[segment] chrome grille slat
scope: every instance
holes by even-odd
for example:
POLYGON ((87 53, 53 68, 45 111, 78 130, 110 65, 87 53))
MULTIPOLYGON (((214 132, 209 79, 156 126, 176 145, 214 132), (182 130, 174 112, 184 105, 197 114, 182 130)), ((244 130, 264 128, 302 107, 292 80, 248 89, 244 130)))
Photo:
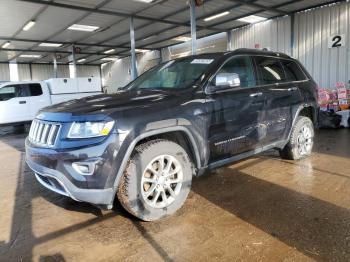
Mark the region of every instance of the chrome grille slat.
POLYGON ((49 128, 49 124, 44 124, 44 126, 40 141, 41 144, 45 144, 47 141, 47 136, 49 128))
POLYGON ((56 131, 57 125, 56 125, 52 126, 52 127, 48 136, 48 137, 47 141, 48 145, 53 145, 55 141, 54 140, 54 135, 56 131))
POLYGON ((35 127, 33 133, 33 137, 35 137, 38 127, 39 124, 36 120, 35 125, 35 127))
POLYGON ((44 121, 36 119, 32 121, 32 124, 30 130, 28 140, 33 144, 44 147, 54 147, 56 142, 57 136, 58 138, 60 128, 60 124, 59 124, 52 122, 44 121))
POLYGON ((33 140, 36 135, 37 130, 38 126, 38 122, 36 121, 35 120, 35 125, 33 129, 32 139, 33 137, 33 140))
POLYGON ((43 125, 40 121, 39 126, 34 140, 35 142, 39 142, 40 141, 40 137, 42 132, 43 126, 43 125))
POLYGON ((31 125, 29 133, 29 137, 32 137, 33 131, 36 124, 36 122, 37 121, 33 120, 32 125, 31 125))

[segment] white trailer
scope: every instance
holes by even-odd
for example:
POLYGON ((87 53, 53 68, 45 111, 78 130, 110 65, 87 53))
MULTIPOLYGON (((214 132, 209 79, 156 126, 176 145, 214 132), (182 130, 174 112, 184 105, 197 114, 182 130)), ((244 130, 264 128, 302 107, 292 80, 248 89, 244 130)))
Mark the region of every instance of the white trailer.
POLYGON ((100 78, 77 78, 73 79, 69 78, 54 78, 49 80, 39 81, 30 81, 12 82, 0 83, 0 125, 5 125, 15 123, 21 123, 33 120, 38 111, 44 107, 63 102, 88 96, 100 94, 102 93, 101 83, 100 78))

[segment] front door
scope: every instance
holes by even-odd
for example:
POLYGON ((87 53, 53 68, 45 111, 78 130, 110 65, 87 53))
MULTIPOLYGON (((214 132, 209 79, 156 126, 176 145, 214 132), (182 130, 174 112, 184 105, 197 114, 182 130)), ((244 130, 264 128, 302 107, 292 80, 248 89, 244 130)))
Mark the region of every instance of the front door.
POLYGON ((266 134, 265 130, 261 130, 261 123, 263 120, 264 97, 260 89, 256 87, 256 79, 252 59, 248 56, 236 56, 227 61, 217 74, 222 73, 233 73, 238 75, 240 80, 240 86, 220 91, 219 87, 215 93, 214 77, 210 84, 214 90, 214 94, 208 95, 207 102, 210 116, 209 139, 209 145, 211 150, 210 162, 212 162, 223 159, 245 152, 257 149, 259 146, 259 142, 266 134))
POLYGON ((27 95, 27 89, 22 87, 22 85, 12 85, 10 84, 1 88, 0 89, 0 124, 4 124, 17 122, 26 121, 30 118, 29 108, 26 97, 27 95))

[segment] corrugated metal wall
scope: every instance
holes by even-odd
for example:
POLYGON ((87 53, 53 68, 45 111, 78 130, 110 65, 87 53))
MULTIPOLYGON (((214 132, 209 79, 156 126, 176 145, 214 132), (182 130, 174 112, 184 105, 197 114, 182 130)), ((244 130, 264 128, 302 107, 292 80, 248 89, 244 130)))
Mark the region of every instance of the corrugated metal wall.
MULTIPOLYGON (((54 72, 53 65, 41 65, 36 64, 32 65, 32 76, 33 80, 41 80, 51 78, 54 76, 54 72)), ((101 77, 100 74, 100 67, 98 66, 89 66, 77 65, 77 77, 101 77)), ((58 71, 58 77, 70 77, 68 65, 58 65, 57 69, 58 71)))
MULTIPOLYGON (((54 77, 54 72, 53 65, 45 64, 32 64, 31 66, 28 64, 17 64, 18 72, 18 77, 19 81, 33 80, 37 81, 52 78, 54 77)), ((77 65, 77 73, 78 77, 101 77, 100 68, 99 66, 91 66, 77 65)), ((8 64, 0 64, 0 81, 10 81, 10 70, 8 64)), ((69 78, 69 69, 68 65, 57 65, 57 77, 69 78)))
POLYGON ((0 64, 0 81, 8 81, 10 80, 10 76, 9 65, 7 64, 0 64))
POLYGON ((69 66, 65 65, 57 65, 57 77, 60 78, 66 78, 70 77, 69 68, 69 66))
POLYGON ((24 81, 31 80, 31 77, 30 68, 29 64, 19 64, 17 65, 18 69, 18 73, 19 79, 20 81, 24 81))
POLYGON ((39 80, 48 79, 53 77, 53 66, 46 65, 42 64, 43 65, 35 64, 31 66, 32 74, 32 80, 39 80))
MULTIPOLYGON (((110 63, 104 64, 102 67, 102 78, 103 86, 107 88, 108 92, 115 92, 119 87, 123 87, 131 81, 130 66, 130 56, 110 63)), ((152 51, 137 55, 137 66, 138 74, 141 74, 159 63, 160 55, 158 51, 152 51)))
POLYGON ((256 45, 258 45, 262 48, 268 48, 273 51, 281 52, 291 54, 291 18, 288 16, 271 20, 267 20, 267 21, 237 29, 232 31, 232 39, 233 49, 242 48, 256 48, 256 45))
MULTIPOLYGON (((240 28, 232 31, 232 49, 243 48, 255 48, 257 43, 261 47, 267 47, 274 51, 285 52, 283 53, 291 54, 291 18, 288 16, 283 17, 240 28)), ((198 39, 197 44, 197 52, 199 53, 221 52, 227 50, 227 38, 226 33, 221 33, 206 38, 198 39)), ((169 60, 182 56, 191 55, 191 45, 190 41, 185 43, 165 48, 162 51, 163 60, 169 60)))
POLYGON ((350 79, 350 54, 349 50, 350 40, 350 2, 348 1, 302 12, 295 14, 294 27, 294 34, 293 51, 291 47, 291 37, 292 33, 291 18, 288 16, 275 19, 233 30, 232 37, 233 49, 240 48, 255 48, 257 43, 262 47, 268 47, 273 51, 283 52, 291 55, 301 61, 313 77, 320 87, 329 88, 334 88, 337 81, 347 83, 350 79), (346 37, 344 47, 332 48, 328 48, 328 42, 330 37, 337 34, 344 34, 346 37))
POLYGON ((348 83, 350 76, 350 55, 349 51, 350 37, 349 25, 350 21, 350 2, 343 2, 343 3, 295 14, 295 36, 294 51, 293 55, 301 61, 321 87, 334 89, 336 82, 341 82, 348 83), (345 47, 329 48, 328 43, 330 36, 338 34, 345 34, 346 38, 345 47))
MULTIPOLYGON (((90 66, 78 65, 77 68, 77 76, 80 77, 100 77, 100 67, 98 66, 90 66)), ((67 72, 69 77, 69 69, 67 72)), ((62 70, 58 70, 61 71, 62 74, 62 70)), ((67 69, 69 68, 67 67, 66 67, 67 69)))
MULTIPOLYGON (((48 79, 54 77, 54 70, 53 65, 49 64, 32 64, 31 66, 28 64, 18 64, 18 75, 20 81, 30 80, 34 80, 36 81, 48 79)), ((91 66, 77 65, 77 77, 101 77, 100 72, 100 66, 91 66)), ((0 81, 9 81, 10 79, 9 64, 0 64, 0 81)), ((69 69, 69 65, 58 65, 57 68, 58 78, 70 78, 69 69)))
MULTIPOLYGON (((220 33, 214 35, 197 40, 197 53, 199 54, 204 53, 221 52, 227 50, 227 40, 226 33, 220 33)), ((162 49, 162 55, 163 61, 166 61, 180 57, 191 55, 191 41, 177 45, 162 49)))
POLYGON ((130 68, 130 57, 122 59, 102 65, 103 86, 107 89, 109 93, 115 92, 118 88, 123 86, 130 82, 131 81, 130 68))
MULTIPOLYGON (((293 56, 301 61, 312 75, 316 81, 321 87, 330 88, 334 88, 336 82, 343 82, 347 83, 350 79, 350 54, 349 50, 350 40, 350 3, 348 1, 295 14, 294 25, 294 30, 292 35, 292 20, 290 16, 286 16, 237 29, 232 31, 232 41, 233 49, 240 48, 255 48, 257 44, 260 47, 267 47, 274 51, 283 52, 293 56), (333 48, 328 48, 329 37, 335 34, 344 34, 346 37, 346 43, 345 47, 333 48), (293 51, 291 40, 294 34, 293 51)), ((103 77, 105 82, 115 87, 123 86, 130 81, 129 73, 130 59, 126 58, 111 65, 105 66, 103 70, 103 77)), ((198 40, 198 53, 208 52, 225 51, 227 47, 226 34, 222 33, 208 38, 198 40)), ((164 61, 181 56, 190 54, 190 42, 162 49, 162 57, 164 61)))

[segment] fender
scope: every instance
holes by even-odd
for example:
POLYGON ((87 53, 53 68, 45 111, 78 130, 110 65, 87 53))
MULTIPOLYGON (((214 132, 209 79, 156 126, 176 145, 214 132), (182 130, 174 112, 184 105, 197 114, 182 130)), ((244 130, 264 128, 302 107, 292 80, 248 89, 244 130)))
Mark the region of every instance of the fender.
POLYGON ((192 147, 194 151, 196 164, 197 168, 200 168, 200 157, 198 148, 196 144, 193 136, 188 129, 183 126, 172 126, 174 127, 169 127, 151 131, 143 133, 135 138, 131 143, 128 148, 127 151, 119 168, 113 186, 114 196, 111 204, 113 203, 118 184, 119 184, 120 179, 127 165, 127 163, 132 153, 138 142, 145 138, 153 136, 170 132, 178 131, 185 132, 190 141, 192 147))
POLYGON ((294 116, 290 131, 289 132, 287 141, 286 145, 290 139, 292 131, 293 128, 295 124, 300 113, 304 108, 311 107, 313 110, 314 117, 316 117, 315 112, 315 108, 313 104, 309 103, 301 105, 300 105, 297 110, 294 116))

